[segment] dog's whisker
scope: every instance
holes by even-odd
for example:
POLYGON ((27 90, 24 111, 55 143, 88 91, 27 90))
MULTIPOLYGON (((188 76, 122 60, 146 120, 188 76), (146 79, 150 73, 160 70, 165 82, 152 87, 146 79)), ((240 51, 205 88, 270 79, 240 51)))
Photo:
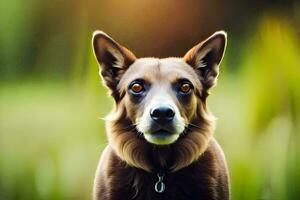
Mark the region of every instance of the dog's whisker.
POLYGON ((190 126, 201 129, 203 128, 201 127, 191 123, 189 123, 188 126, 190 126))
POLYGON ((98 117, 96 118, 101 120, 106 121, 106 118, 104 117, 98 117))
POLYGON ((182 133, 183 137, 185 135, 187 135, 188 131, 193 131, 187 126, 186 125, 182 133))
POLYGON ((97 150, 104 149, 106 145, 107 147, 108 143, 107 141, 102 143, 101 143, 96 146, 96 148, 97 150))
POLYGON ((136 124, 130 124, 130 125, 122 128, 121 130, 125 130, 129 129, 130 132, 131 129, 131 127, 133 131, 136 127, 136 124))

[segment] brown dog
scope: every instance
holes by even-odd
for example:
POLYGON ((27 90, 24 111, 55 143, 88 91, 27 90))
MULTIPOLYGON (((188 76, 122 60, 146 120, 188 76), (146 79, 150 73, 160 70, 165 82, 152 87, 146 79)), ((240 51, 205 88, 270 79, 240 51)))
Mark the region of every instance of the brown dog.
POLYGON ((100 66, 101 75, 105 84, 109 89, 115 101, 115 108, 107 118, 106 123, 106 129, 109 143, 103 152, 97 170, 94 185, 94 199, 105 200, 128 200, 132 199, 147 200, 163 199, 168 200, 230 200, 228 172, 223 151, 213 137, 215 122, 214 118, 209 112, 206 106, 206 100, 210 88, 215 85, 219 70, 219 65, 222 59, 226 45, 226 33, 221 31, 216 33, 187 52, 183 58, 142 58, 138 59, 128 50, 116 42, 106 34, 100 31, 95 31, 93 38, 94 52, 100 66))

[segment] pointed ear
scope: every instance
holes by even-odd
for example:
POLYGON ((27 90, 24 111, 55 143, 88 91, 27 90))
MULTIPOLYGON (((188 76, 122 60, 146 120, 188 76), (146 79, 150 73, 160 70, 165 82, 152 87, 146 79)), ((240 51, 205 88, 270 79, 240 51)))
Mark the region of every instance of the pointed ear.
POLYGON ((93 44, 94 54, 98 62, 99 66, 99 74, 101 75, 105 85, 109 88, 113 97, 117 100, 120 98, 119 92, 117 90, 117 86, 123 74, 136 59, 133 53, 132 53, 127 49, 116 42, 109 36, 105 33, 101 31, 95 31, 93 35, 92 44, 93 44))
POLYGON ((208 38, 194 47, 186 53, 183 59, 190 65, 195 69, 200 78, 200 80, 203 85, 205 90, 207 90, 212 87, 216 84, 217 77, 219 73, 219 66, 224 54, 226 46, 227 40, 227 34, 223 31, 218 31, 208 38))

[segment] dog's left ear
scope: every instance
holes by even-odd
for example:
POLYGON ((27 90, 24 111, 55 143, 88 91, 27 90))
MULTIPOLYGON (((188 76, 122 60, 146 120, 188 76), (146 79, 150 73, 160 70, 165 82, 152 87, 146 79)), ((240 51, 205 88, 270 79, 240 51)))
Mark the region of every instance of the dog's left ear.
POLYGON ((186 53, 183 59, 190 65, 195 69, 200 78, 200 80, 206 90, 207 90, 215 85, 219 71, 219 66, 223 57, 225 51, 227 40, 227 34, 223 31, 218 31, 208 38, 191 49, 186 53))

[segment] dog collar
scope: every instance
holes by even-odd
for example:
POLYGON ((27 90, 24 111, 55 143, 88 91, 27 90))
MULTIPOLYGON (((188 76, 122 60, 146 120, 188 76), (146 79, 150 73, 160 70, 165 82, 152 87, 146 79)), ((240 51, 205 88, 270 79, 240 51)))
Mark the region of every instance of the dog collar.
POLYGON ((163 193, 165 190, 165 182, 164 184, 163 180, 165 176, 165 172, 161 171, 157 173, 158 180, 155 184, 155 188, 154 186, 156 192, 159 193, 163 193))

